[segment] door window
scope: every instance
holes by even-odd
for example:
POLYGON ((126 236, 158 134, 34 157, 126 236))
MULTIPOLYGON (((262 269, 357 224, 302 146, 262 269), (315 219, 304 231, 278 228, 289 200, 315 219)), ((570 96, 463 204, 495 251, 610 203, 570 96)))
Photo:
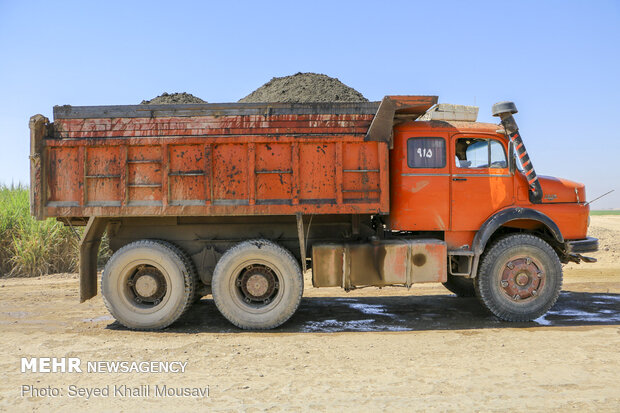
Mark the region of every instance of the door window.
POLYGON ((446 165, 446 154, 445 141, 443 138, 429 137, 418 137, 408 139, 407 144, 407 163, 409 168, 444 168, 446 165))
POLYGON ((456 140, 455 153, 455 162, 457 167, 462 168, 507 168, 507 159, 503 145, 499 141, 491 139, 471 138, 460 138, 456 140))

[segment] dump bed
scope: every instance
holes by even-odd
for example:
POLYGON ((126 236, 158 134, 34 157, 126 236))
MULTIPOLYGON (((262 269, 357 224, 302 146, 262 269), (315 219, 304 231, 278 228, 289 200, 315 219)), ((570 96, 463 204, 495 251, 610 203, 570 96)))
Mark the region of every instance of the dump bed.
POLYGON ((39 114, 31 119, 31 202, 33 215, 41 219, 48 217, 226 215, 328 214, 379 214, 389 212, 388 140, 368 140, 368 132, 380 104, 370 103, 289 104, 210 104, 55 107, 53 124, 39 114))

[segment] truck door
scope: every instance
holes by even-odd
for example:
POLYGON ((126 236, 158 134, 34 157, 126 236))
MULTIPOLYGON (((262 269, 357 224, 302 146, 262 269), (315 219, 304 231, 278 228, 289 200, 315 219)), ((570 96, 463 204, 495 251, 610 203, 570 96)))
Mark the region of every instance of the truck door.
POLYGON ((451 205, 452 231, 476 231, 488 217, 496 211, 513 203, 514 194, 513 177, 510 173, 506 153, 506 145, 498 138, 482 135, 455 134, 450 141, 454 152, 454 156, 451 160, 451 205))
POLYGON ((402 132, 395 134, 395 141, 390 160, 391 188, 390 226, 394 230, 429 231, 444 231, 449 229, 449 203, 450 185, 448 147, 449 137, 448 133, 438 133, 418 132, 422 136, 415 136, 415 132, 402 132))

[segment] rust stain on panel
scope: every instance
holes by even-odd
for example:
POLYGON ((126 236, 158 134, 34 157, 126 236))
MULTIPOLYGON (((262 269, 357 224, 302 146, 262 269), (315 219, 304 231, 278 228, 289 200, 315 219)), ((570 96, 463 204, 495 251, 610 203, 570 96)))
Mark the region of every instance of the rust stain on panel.
POLYGON ((214 146, 214 192, 215 202, 219 201, 238 200, 248 200, 247 171, 247 154, 246 145, 238 144, 233 144, 227 145, 222 144, 214 146))
POLYGON ((169 145, 168 149, 170 162, 168 168, 168 181, 169 203, 175 203, 186 201, 200 201, 204 202, 206 200, 205 183, 207 177, 205 168, 204 151, 203 145, 197 144, 189 145, 169 145))
POLYGON ((411 283, 434 282, 446 282, 447 278, 447 247, 445 242, 441 241, 415 241, 410 244, 411 270, 411 283))
POLYGON ((48 171, 48 201, 59 202, 80 202, 80 191, 78 190, 79 180, 79 151, 77 147, 65 147, 63 148, 50 148, 48 151, 47 165, 48 171))
POLYGON ((362 214, 387 213, 389 209, 387 145, 382 142, 364 142, 364 136, 373 115, 325 115, 206 116, 94 119, 58 119, 53 133, 43 140, 50 159, 44 166, 49 187, 49 202, 43 211, 45 216, 88 216, 233 215, 334 214, 362 214), (62 162, 70 165, 66 168, 59 166, 62 162))
POLYGON ((247 175, 248 189, 249 205, 255 205, 256 201, 256 149, 254 143, 248 143, 247 148, 248 165, 247 166, 247 175))
POLYGON ((304 144, 300 145, 300 153, 299 157, 300 169, 300 202, 314 202, 317 200, 336 200, 336 188, 335 184, 336 168, 336 146, 332 144, 318 142, 311 144, 304 144))
POLYGON ((313 246, 313 286, 318 287, 334 287, 339 286, 346 289, 367 286, 377 286, 400 285, 409 286, 415 283, 432 282, 445 282, 447 277, 447 248, 445 242, 432 239, 422 239, 418 240, 385 240, 374 243, 352 244, 318 244, 313 246))

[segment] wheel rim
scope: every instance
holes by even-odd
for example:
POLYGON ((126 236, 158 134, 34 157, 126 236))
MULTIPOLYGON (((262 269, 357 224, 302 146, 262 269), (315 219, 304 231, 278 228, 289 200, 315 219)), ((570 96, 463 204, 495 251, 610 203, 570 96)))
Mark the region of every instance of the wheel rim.
POLYGON ((149 260, 140 260, 129 263, 120 271, 120 275, 118 279, 120 295, 123 303, 134 311, 142 313, 150 313, 155 312, 165 305, 170 297, 170 289, 171 281, 170 276, 164 268, 156 263, 149 260))
POLYGON ((156 305, 160 303, 167 290, 167 284, 164 275, 156 267, 143 265, 138 267, 136 272, 127 280, 127 284, 134 294, 134 301, 140 304, 151 305, 156 305))
POLYGON ((230 277, 232 296, 234 303, 245 311, 256 314, 264 313, 269 311, 281 301, 284 290, 283 278, 280 270, 267 262, 260 260, 248 260, 235 268, 230 277))
POLYGON ((539 296, 545 284, 546 275, 540 262, 532 257, 514 256, 506 261, 501 270, 501 276, 499 279, 499 286, 504 295, 515 302, 522 301, 526 302, 534 299, 539 296))

